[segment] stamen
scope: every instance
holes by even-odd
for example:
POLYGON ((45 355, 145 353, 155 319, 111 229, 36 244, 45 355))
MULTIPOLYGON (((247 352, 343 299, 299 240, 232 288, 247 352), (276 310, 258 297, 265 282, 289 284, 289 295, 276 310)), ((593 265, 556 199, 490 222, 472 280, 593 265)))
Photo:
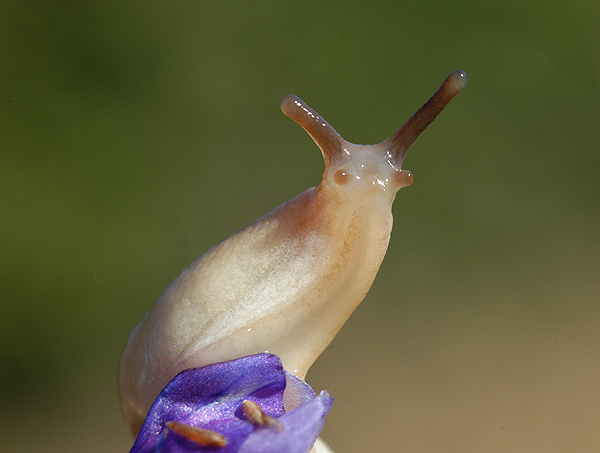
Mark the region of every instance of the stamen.
POLYGON ((175 433, 202 446, 215 447, 223 447, 227 446, 227 441, 225 437, 215 431, 199 428, 176 421, 167 421, 166 426, 175 433))
POLYGON ((284 425, 279 421, 273 417, 266 414, 258 404, 249 400, 245 400, 242 404, 243 410, 244 413, 250 422, 256 425, 263 427, 274 428, 279 431, 284 430, 284 425))

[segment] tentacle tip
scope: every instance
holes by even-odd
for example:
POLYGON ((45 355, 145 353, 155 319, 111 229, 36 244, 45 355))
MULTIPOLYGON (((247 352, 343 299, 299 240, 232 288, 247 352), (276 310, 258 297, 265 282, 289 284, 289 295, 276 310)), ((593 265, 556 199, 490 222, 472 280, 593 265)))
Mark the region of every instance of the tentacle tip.
POLYGON ((414 177, 412 173, 410 171, 402 169, 402 170, 397 173, 396 172, 395 178, 398 188, 402 188, 410 186, 413 182, 414 181, 414 177))
POLYGON ((461 90, 465 88, 468 82, 468 78, 467 73, 459 69, 452 71, 447 79, 448 85, 452 91, 457 93, 461 91, 461 90))
POLYGON ((300 99, 296 96, 292 94, 288 94, 283 96, 280 102, 280 107, 283 113, 289 116, 292 111, 298 107, 301 103, 300 99))

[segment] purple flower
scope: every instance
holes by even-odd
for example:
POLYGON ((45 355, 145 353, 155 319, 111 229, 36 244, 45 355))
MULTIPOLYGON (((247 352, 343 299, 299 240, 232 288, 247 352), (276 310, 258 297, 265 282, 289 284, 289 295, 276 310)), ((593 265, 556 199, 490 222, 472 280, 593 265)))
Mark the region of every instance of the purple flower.
POLYGON ((325 416, 331 409, 333 399, 324 391, 318 397, 307 383, 284 370, 279 357, 269 354, 259 354, 181 372, 166 386, 152 406, 130 453, 172 453, 209 452, 227 453, 232 452, 277 452, 304 453, 309 450, 322 430, 325 416), (284 412, 283 395, 286 385, 299 405, 288 412, 284 412))

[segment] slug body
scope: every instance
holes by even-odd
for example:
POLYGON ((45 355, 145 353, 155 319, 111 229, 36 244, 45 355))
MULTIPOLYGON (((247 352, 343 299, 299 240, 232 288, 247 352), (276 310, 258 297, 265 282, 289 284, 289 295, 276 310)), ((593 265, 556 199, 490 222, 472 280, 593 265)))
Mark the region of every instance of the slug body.
POLYGON ((280 357, 285 368, 303 379, 308 369, 332 339, 369 290, 387 249, 392 226, 391 206, 398 190, 412 183, 413 174, 400 168, 405 155, 418 136, 444 107, 467 83, 466 73, 454 70, 430 100, 387 140, 377 145, 355 145, 343 140, 327 122, 297 97, 288 94, 281 101, 281 109, 306 130, 321 149, 325 162, 325 171, 318 186, 307 190, 244 228, 213 248, 186 269, 166 290, 151 310, 131 333, 121 359, 120 388, 124 415, 133 433, 137 433, 151 405, 162 389, 179 371, 267 351, 280 357))

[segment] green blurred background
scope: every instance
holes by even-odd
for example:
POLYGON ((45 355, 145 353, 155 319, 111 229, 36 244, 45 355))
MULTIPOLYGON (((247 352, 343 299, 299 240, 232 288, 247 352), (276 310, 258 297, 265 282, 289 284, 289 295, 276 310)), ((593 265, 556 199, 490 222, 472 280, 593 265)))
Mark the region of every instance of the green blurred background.
POLYGON ((336 451, 590 451, 600 449, 600 106, 600 3, 587 1, 391 2, 119 2, 35 2, 0 1, 0 283, 0 443, 5 452, 126 452, 132 443, 121 419, 117 391, 117 362, 129 331, 181 270, 218 241, 321 179, 322 157, 303 130, 279 111, 278 100, 289 91, 303 97, 349 141, 372 144, 383 140, 425 102, 451 70, 459 68, 470 74, 469 86, 446 109, 408 154, 404 167, 415 173, 415 184, 399 193, 394 207, 395 225, 388 254, 370 294, 307 376, 316 390, 328 389, 336 400, 323 435, 336 451))

